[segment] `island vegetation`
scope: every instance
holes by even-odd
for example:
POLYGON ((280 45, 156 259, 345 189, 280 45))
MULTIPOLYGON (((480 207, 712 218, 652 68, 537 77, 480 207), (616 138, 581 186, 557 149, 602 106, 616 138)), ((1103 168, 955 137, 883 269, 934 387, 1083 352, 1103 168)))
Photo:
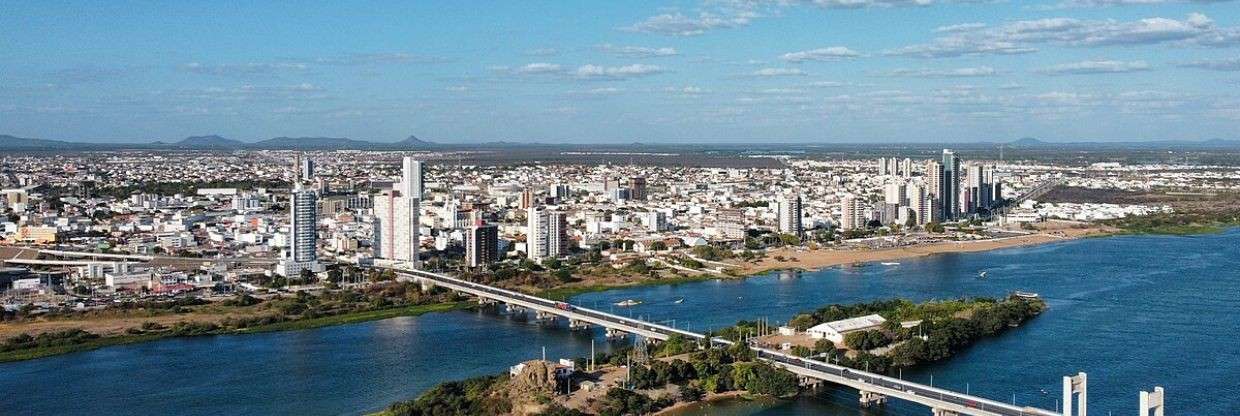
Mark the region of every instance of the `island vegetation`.
POLYGON ((386 282, 361 289, 355 289, 258 296, 242 293, 220 301, 210 301, 200 298, 130 301, 96 310, 58 309, 36 314, 28 308, 0 313, 6 335, 0 343, 0 362, 23 360, 123 344, 173 337, 248 333, 304 329, 413 315, 461 307, 456 295, 441 291, 424 292, 414 283, 386 282))
POLYGON ((521 364, 520 372, 443 383, 412 400, 394 403, 380 414, 391 416, 502 415, 540 415, 569 416, 593 414, 611 416, 652 414, 676 405, 737 396, 786 398, 802 393, 797 377, 791 372, 758 360, 750 345, 766 348, 786 348, 785 352, 871 372, 888 374, 922 363, 944 360, 985 337, 995 336, 1040 314, 1047 307, 1041 299, 1013 296, 1001 299, 975 298, 917 303, 899 299, 845 305, 835 304, 795 315, 786 325, 800 334, 813 325, 874 314, 884 317, 886 322, 877 328, 847 333, 841 346, 826 339, 814 339, 809 346, 792 342, 778 346, 770 345, 777 335, 766 335, 763 322, 746 321, 712 332, 709 336, 735 341, 731 344, 711 343, 679 336, 638 349, 627 346, 575 360, 570 366, 535 360, 521 364), (568 369, 570 375, 563 378, 550 376, 553 368, 568 369))

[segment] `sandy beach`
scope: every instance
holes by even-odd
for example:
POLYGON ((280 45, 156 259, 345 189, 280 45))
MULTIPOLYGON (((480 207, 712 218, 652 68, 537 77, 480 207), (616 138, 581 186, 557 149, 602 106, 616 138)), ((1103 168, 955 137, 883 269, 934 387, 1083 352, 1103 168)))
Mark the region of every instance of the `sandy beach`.
POLYGON ((853 249, 793 249, 785 248, 770 250, 765 258, 756 262, 733 262, 742 273, 749 275, 775 270, 797 269, 812 270, 846 264, 890 261, 927 256, 936 254, 977 252, 1012 247, 1035 245, 1084 237, 1106 235, 1115 230, 1098 227, 1079 228, 1064 224, 1047 223, 1037 233, 1019 236, 994 239, 966 241, 947 241, 898 247, 874 249, 857 248, 853 249), (775 260, 779 256, 783 261, 775 260))

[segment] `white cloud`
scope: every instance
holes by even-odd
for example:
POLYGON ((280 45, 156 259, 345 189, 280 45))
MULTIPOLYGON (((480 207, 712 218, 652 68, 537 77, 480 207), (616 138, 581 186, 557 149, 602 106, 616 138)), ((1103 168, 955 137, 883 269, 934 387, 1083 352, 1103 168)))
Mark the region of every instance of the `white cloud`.
POLYGON ((562 66, 558 64, 548 63, 530 63, 512 70, 514 73, 523 75, 546 74, 560 73, 562 70, 562 66))
POLYGON ((725 15, 708 12, 702 12, 696 16, 691 16, 676 12, 652 16, 632 25, 621 29, 631 31, 676 36, 696 36, 715 29, 734 28, 748 25, 754 16, 749 13, 738 13, 731 15, 725 15))
POLYGON ((633 46, 618 46, 607 44, 597 46, 599 50, 619 57, 633 58, 665 57, 679 55, 678 51, 671 47, 661 47, 657 48, 633 46))
POLYGON ((1066 0, 1052 7, 1055 8, 1103 7, 1134 5, 1147 5, 1170 4, 1176 3, 1185 4, 1204 4, 1229 2, 1234 0, 1066 0))
POLYGON ((750 75, 758 77, 770 77, 793 76, 804 76, 808 74, 800 69, 794 68, 762 68, 751 73, 750 75))
POLYGON ((980 67, 973 67, 949 69, 897 69, 892 71, 887 75, 898 77, 935 78, 956 78, 979 77, 985 77, 994 76, 1000 74, 1001 72, 991 67, 985 66, 980 67))
POLYGON ((1211 46, 1228 46, 1240 44, 1240 28, 1217 28, 1211 19, 1201 13, 1192 13, 1182 20, 1158 17, 1127 21, 1105 20, 1084 20, 1072 18, 1051 18, 1015 21, 995 26, 969 24, 949 27, 945 35, 926 43, 888 50, 885 54, 931 58, 976 55, 1014 54, 1034 52, 1036 44, 1051 44, 1090 47, 1094 46, 1178 43, 1211 46))
POLYGON ((1230 58, 1207 60, 1201 60, 1185 63, 1180 65, 1181 67, 1185 67, 1221 71, 1240 71, 1240 57, 1236 57, 1234 58, 1230 58))
POLYGON ((1037 72, 1050 75, 1104 74, 1125 73, 1145 71, 1150 70, 1150 65, 1143 61, 1134 61, 1130 62, 1109 60, 1095 60, 1070 63, 1057 65, 1037 70, 1037 72))
POLYGON ((860 57, 861 54, 844 46, 830 46, 832 47, 821 48, 796 52, 786 53, 781 56, 783 60, 796 63, 808 61, 825 61, 860 57))
POLYGON ((613 80, 628 79, 653 75, 664 72, 662 68, 654 65, 638 64, 633 64, 615 67, 606 67, 598 65, 586 64, 577 68, 573 73, 576 78, 583 79, 613 80))

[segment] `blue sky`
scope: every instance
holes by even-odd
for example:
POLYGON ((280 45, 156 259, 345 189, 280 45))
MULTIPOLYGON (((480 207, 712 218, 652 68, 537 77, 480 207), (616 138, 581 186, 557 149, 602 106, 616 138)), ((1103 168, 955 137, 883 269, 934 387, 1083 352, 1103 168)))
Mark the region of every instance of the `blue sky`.
POLYGON ((434 1, 412 2, 5 2, 0 24, 8 29, 0 39, 0 135, 93 141, 176 140, 190 135, 215 134, 246 141, 282 136, 327 136, 392 141, 411 135, 446 143, 500 140, 554 142, 766 141, 771 142, 952 142, 1037 137, 1051 140, 1240 139, 1240 0, 1058 0, 1036 1, 936 0, 708 0, 667 2, 434 1))

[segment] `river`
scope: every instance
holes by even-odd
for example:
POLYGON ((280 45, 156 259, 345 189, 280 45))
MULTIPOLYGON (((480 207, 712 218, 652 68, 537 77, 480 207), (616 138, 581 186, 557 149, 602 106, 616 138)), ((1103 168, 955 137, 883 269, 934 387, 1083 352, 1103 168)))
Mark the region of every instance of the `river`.
MULTIPOLYGON (((895 297, 923 300, 975 296, 1001 296, 1015 290, 1036 291, 1049 301, 1049 311, 1025 325, 974 346, 946 362, 904 372, 904 377, 1004 401, 1055 409, 1062 376, 1082 371, 1089 373, 1089 410, 1095 414, 1131 414, 1137 406, 1137 391, 1159 385, 1166 387, 1170 412, 1179 415, 1240 414, 1240 344, 1234 337, 1240 321, 1240 228, 1219 234, 1198 236, 1130 236, 1087 239, 980 253, 950 254, 900 261, 898 265, 867 264, 802 273, 783 272, 742 280, 714 281, 623 289, 579 295, 573 302, 700 331, 760 316, 783 322, 795 313, 830 303, 848 303, 895 297), (628 297, 645 303, 629 308, 606 306, 628 297)), ((593 341, 600 350, 609 347, 599 333, 575 333, 495 312, 455 311, 302 331, 171 339, 0 365, 0 414, 100 414, 119 415, 184 414, 323 415, 368 413, 397 400, 410 398, 439 382, 504 371, 513 363, 546 355, 550 358, 587 356, 593 341)), ((831 388, 818 395, 791 401, 721 403, 695 414, 830 415, 875 414, 857 410, 855 392, 831 388)), ((894 401, 879 414, 929 414, 926 408, 894 401)))

